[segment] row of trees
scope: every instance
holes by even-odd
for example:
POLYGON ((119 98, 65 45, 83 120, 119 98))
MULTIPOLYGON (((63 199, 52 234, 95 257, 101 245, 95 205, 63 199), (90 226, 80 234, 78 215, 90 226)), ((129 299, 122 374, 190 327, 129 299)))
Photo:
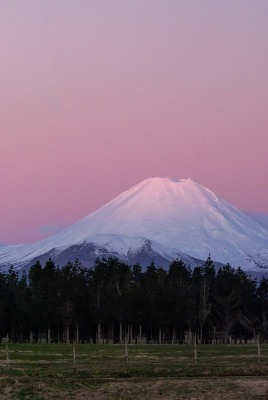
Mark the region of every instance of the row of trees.
POLYGON ((68 342, 71 340, 101 342, 105 340, 112 343, 123 341, 127 335, 129 341, 180 342, 191 342, 193 333, 198 334, 200 342, 222 341, 228 342, 231 335, 239 339, 252 338, 258 333, 265 339, 267 332, 268 298, 268 280, 264 278, 258 283, 239 268, 235 270, 228 264, 216 271, 210 256, 202 266, 191 269, 179 260, 172 262, 167 271, 151 263, 144 272, 139 265, 129 266, 117 259, 97 260, 93 268, 85 268, 78 262, 70 263, 59 269, 50 258, 43 267, 36 261, 27 274, 20 276, 11 268, 7 274, 0 274, 0 335, 14 341, 36 341, 42 338, 48 341, 68 342))

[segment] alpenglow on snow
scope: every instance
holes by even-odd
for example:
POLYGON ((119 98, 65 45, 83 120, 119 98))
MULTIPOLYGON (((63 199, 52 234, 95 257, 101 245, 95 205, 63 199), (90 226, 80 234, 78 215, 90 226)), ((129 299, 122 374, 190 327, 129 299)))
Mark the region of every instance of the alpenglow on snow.
POLYGON ((151 178, 143 181, 118 196, 94 212, 55 235, 39 242, 29 245, 7 246, 0 247, 0 264, 2 268, 7 268, 11 265, 18 269, 29 266, 36 260, 46 261, 50 256, 59 266, 77 258, 86 266, 93 265, 97 257, 116 257, 128 263, 140 262, 144 266, 149 265, 153 259, 158 265, 167 266, 173 259, 181 259, 191 266, 198 265, 210 255, 214 261, 224 264, 229 263, 235 268, 239 266, 248 271, 266 270, 268 266, 268 230, 230 204, 220 199, 210 190, 190 179, 151 178))

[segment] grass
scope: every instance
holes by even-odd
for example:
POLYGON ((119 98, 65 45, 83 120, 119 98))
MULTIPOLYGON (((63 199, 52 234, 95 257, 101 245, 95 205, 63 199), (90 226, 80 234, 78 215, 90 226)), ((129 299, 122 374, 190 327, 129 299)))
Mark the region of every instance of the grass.
POLYGON ((187 345, 128 345, 128 358, 127 360, 125 345, 75 345, 75 352, 76 365, 74 365, 72 345, 56 344, 8 344, 8 359, 5 345, 0 345, 0 394, 0 399, 33 399, 37 400, 50 399, 82 399, 83 393, 89 393, 92 399, 125 399, 145 398, 166 399, 171 398, 200 399, 204 398, 225 399, 249 399, 268 398, 268 345, 261 345, 261 359, 259 364, 256 345, 197 345, 197 362, 195 363, 193 346, 187 345), (263 385, 263 394, 255 392, 263 385), (252 382, 252 387, 248 388, 246 382, 252 382))

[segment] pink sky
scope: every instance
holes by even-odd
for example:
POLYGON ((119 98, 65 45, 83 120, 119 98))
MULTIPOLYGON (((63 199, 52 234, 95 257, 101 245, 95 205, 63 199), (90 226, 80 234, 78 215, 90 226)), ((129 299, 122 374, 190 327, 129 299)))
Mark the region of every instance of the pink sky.
POLYGON ((1 173, 0 242, 8 243, 33 242, 51 234, 54 228, 67 225, 88 214, 126 189, 146 178, 154 176, 183 178, 190 177, 212 190, 219 196, 241 209, 268 213, 268 0, 193 1, 185 0, 47 0, 9 0, 0 2, 0 167, 1 173))

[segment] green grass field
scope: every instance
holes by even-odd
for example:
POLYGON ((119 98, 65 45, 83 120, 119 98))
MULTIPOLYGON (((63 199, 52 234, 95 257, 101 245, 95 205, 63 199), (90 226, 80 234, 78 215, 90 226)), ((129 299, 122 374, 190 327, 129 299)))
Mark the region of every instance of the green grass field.
POLYGON ((268 345, 261 345, 261 353, 259 359, 256 345, 197 345, 197 359, 195 359, 194 347, 189 345, 129 345, 126 350, 125 345, 77 345, 73 349, 73 345, 39 344, 32 345, 26 344, 9 344, 7 348, 3 343, 0 347, 0 399, 102 399, 237 399, 268 399, 268 345))

